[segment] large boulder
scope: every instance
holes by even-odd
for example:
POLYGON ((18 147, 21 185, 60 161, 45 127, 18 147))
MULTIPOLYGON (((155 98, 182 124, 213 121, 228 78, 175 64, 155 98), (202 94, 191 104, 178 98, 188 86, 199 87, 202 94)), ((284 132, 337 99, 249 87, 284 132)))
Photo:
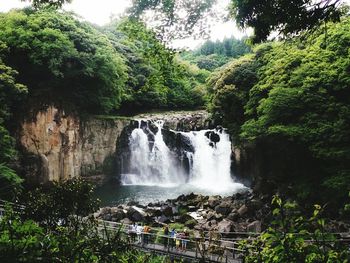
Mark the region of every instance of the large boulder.
POLYGON ((161 210, 162 214, 168 217, 172 216, 173 214, 173 208, 169 206, 163 206, 161 210))
POLYGON ((227 216, 227 220, 228 219, 232 221, 237 221, 239 218, 240 217, 237 211, 238 210, 232 210, 231 213, 227 216))
POLYGON ((221 214, 225 216, 229 214, 232 210, 232 204, 229 202, 223 202, 221 203, 215 207, 215 212, 221 214))
POLYGON ((209 208, 213 209, 218 205, 220 204, 221 198, 220 196, 211 196, 208 198, 208 202, 207 203, 209 208))
POLYGON ((171 220, 167 217, 165 215, 161 215, 161 216, 156 218, 156 222, 164 224, 165 223, 170 223, 171 220))
POLYGON ((260 200, 257 199, 254 199, 250 200, 247 204, 247 205, 251 211, 252 210, 255 211, 261 209, 264 205, 264 203, 260 200))
POLYGON ((144 216, 142 212, 138 209, 134 207, 130 207, 127 212, 127 217, 134 222, 137 222, 144 221, 144 216))
POLYGON ((123 210, 119 209, 118 209, 114 211, 113 210, 112 217, 113 220, 111 221, 119 221, 125 218, 126 215, 123 210))
POLYGON ((217 228, 219 232, 225 233, 234 232, 235 230, 235 226, 233 222, 227 219, 223 219, 222 221, 218 223, 217 228))
POLYGON ((247 214, 249 209, 248 208, 246 205, 242 205, 238 210, 239 211, 237 211, 240 217, 241 217, 247 214))

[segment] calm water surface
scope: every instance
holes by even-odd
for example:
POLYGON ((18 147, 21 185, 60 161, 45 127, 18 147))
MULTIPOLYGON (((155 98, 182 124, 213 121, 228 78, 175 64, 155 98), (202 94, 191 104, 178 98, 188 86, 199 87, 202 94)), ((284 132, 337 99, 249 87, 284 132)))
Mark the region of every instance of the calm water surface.
POLYGON ((115 182, 113 183, 109 183, 97 188, 95 192, 97 197, 101 199, 101 205, 103 206, 116 205, 133 201, 137 201, 143 204, 147 204, 151 202, 162 201, 169 199, 176 199, 179 195, 192 193, 208 195, 215 195, 228 196, 233 194, 239 191, 244 191, 248 188, 242 188, 242 184, 233 184, 231 188, 227 189, 204 189, 198 188, 193 185, 189 184, 177 185, 164 187, 152 185, 119 185, 115 182))

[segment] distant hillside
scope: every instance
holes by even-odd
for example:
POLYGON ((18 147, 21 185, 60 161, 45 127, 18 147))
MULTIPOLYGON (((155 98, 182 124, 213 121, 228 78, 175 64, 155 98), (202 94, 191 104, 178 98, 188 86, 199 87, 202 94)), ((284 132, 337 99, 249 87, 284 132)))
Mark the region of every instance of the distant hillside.
POLYGON ((240 40, 233 37, 229 38, 226 38, 222 41, 217 40, 216 42, 209 40, 207 41, 197 49, 193 51, 186 51, 181 54, 181 57, 191 63, 196 64, 199 68, 208 70, 212 71, 221 66, 225 64, 233 58, 237 58, 251 51, 250 47, 245 43, 245 39, 240 40))

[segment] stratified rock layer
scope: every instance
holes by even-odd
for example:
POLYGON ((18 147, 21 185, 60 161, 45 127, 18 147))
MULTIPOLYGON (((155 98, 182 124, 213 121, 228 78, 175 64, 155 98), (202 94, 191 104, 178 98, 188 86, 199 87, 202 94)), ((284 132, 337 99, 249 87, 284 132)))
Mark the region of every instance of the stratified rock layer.
POLYGON ((63 112, 53 107, 49 107, 46 111, 40 112, 36 115, 35 121, 27 121, 23 123, 20 135, 20 143, 26 154, 25 158, 29 155, 37 157, 37 167, 24 168, 26 177, 33 182, 59 181, 81 176, 95 176, 103 173, 103 169, 106 159, 115 153, 117 145, 117 140, 125 126, 129 125, 130 120, 108 119, 101 119, 93 118, 83 121, 75 116, 67 115, 63 112))
POLYGON ((28 120, 21 124, 21 128, 17 136, 22 155, 21 167, 23 175, 32 183, 44 183, 50 181, 60 181, 81 176, 91 179, 94 181, 101 182, 105 179, 107 174, 117 175, 120 156, 124 152, 128 151, 128 137, 130 133, 138 124, 134 120, 145 119, 149 120, 162 119, 165 121, 166 125, 165 129, 188 130, 194 130, 209 127, 209 114, 204 111, 182 112, 166 112, 159 114, 138 115, 132 118, 110 117, 91 117, 87 119, 81 119, 77 116, 65 114, 65 112, 50 105, 46 110, 37 113, 34 120, 28 120))

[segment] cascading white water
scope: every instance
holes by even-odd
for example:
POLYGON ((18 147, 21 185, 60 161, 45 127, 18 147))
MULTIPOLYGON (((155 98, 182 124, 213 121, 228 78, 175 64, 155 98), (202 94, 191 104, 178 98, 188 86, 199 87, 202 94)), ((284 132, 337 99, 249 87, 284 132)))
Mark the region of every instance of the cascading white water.
POLYGON ((122 175, 122 184, 141 185, 156 185, 160 186, 179 185, 187 184, 189 186, 217 193, 221 193, 227 191, 234 192, 245 187, 239 183, 235 183, 231 176, 230 168, 231 164, 231 143, 228 134, 222 129, 206 130, 186 132, 178 132, 185 138, 192 150, 184 151, 181 158, 171 151, 165 143, 162 133, 163 121, 157 121, 152 123, 157 127, 158 131, 154 135, 148 128, 141 128, 139 121, 139 127, 133 130, 129 138, 130 156, 130 168, 128 173, 122 175), (181 165, 181 160, 184 156, 188 163, 189 170, 187 173, 181 165), (154 141, 150 140, 146 133, 154 137, 154 141))
POLYGON ((214 192, 224 192, 228 190, 234 191, 244 186, 238 183, 235 183, 232 178, 230 169, 231 165, 231 143, 228 134, 221 129, 217 130, 205 130, 182 133, 183 135, 188 137, 194 149, 194 153, 186 153, 190 161, 190 178, 189 183, 199 188, 205 189, 209 189, 214 192), (215 135, 219 142, 213 142, 209 137, 215 135))
POLYGON ((141 127, 141 123, 139 120, 139 127, 133 130, 129 139, 129 145, 131 154, 130 165, 130 173, 126 174, 123 174, 121 180, 123 184, 142 185, 158 185, 165 186, 177 184, 185 182, 185 175, 181 168, 177 164, 174 154, 169 149, 163 140, 163 136, 161 130, 165 121, 158 120, 152 123, 157 127, 158 131, 154 135, 148 128, 147 130, 154 138, 153 145, 149 140, 147 135, 141 127))

